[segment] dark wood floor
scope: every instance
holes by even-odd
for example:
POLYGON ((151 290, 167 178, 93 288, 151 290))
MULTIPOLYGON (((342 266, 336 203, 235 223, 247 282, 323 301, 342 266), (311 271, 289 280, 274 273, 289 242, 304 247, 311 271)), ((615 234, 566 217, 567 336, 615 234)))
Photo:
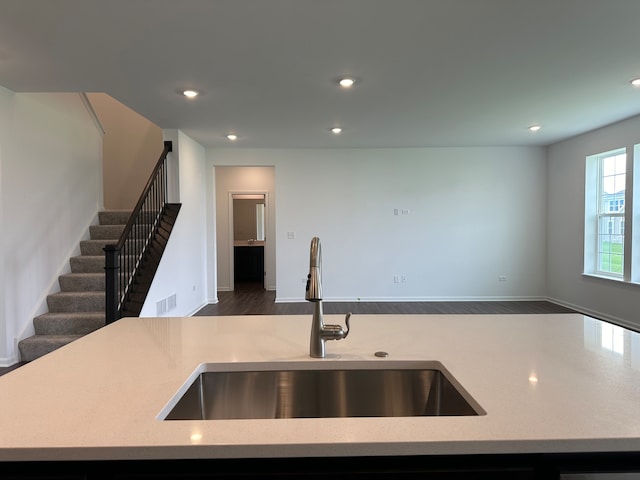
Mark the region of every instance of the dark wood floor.
MULTIPOLYGON (((458 302, 323 302, 323 311, 327 314, 345 314, 349 312, 356 314, 535 314, 570 313, 574 311, 559 305, 545 301, 462 301, 458 302)), ((218 292, 218 303, 207 305, 197 312, 195 316, 252 315, 283 315, 312 314, 313 308, 310 302, 290 303, 275 303, 275 291, 264 291, 261 284, 237 283, 233 292, 218 292)), ((0 376, 22 365, 18 364, 10 367, 0 368, 0 376)))
POLYGON ((27 362, 21 362, 14 365, 7 367, 0 367, 0 376, 18 368, 19 367, 25 364, 27 362))
MULTIPOLYGON (((546 301, 462 301, 458 302, 323 302, 323 312, 329 314, 345 314, 349 312, 356 314, 521 314, 534 313, 538 314, 561 313, 570 313, 574 311, 546 301)), ((250 284, 237 283, 233 292, 218 292, 218 303, 205 306, 194 315, 201 316, 240 315, 254 315, 258 314, 279 315, 312 314, 313 308, 310 302, 290 303, 275 303, 275 291, 265 291, 260 284, 250 284)))

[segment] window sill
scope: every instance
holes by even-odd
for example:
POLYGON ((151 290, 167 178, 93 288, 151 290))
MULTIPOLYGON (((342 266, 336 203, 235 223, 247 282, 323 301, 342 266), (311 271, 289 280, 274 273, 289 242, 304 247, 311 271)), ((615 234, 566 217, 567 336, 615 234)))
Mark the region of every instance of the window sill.
POLYGON ((622 278, 610 277, 611 276, 600 275, 592 273, 584 273, 583 271, 582 276, 596 279, 601 280, 608 281, 616 283, 625 285, 629 285, 640 286, 640 282, 631 281, 627 281, 622 278))

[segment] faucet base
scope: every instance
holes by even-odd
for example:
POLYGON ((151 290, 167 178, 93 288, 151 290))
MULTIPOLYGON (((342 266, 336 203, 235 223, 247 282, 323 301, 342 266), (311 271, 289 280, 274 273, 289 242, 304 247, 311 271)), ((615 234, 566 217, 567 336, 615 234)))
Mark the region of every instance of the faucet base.
POLYGON ((324 329, 323 315, 322 300, 314 302, 314 310, 312 320, 310 343, 310 356, 314 358, 324 358, 326 353, 325 350, 325 339, 321 336, 324 329))

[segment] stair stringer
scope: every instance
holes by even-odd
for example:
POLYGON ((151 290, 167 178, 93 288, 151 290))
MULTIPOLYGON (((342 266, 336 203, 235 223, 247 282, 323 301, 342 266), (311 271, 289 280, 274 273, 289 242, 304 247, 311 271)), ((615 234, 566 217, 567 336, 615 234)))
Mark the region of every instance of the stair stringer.
POLYGON ((139 316, 154 279, 157 270, 159 266, 164 252, 180 210, 182 204, 166 204, 163 212, 146 251, 142 259, 138 270, 127 295, 121 310, 122 317, 135 317, 139 316))

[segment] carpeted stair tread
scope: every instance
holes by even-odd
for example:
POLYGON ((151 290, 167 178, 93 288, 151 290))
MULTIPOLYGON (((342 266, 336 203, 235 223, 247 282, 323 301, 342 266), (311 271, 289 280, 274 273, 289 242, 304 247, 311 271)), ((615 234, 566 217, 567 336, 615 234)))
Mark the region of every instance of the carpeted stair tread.
POLYGON ((59 292, 47 296, 47 304, 50 313, 73 312, 100 312, 104 311, 105 305, 105 291, 100 292, 59 292))
POLYGON ((104 250, 105 245, 110 244, 115 244, 117 241, 117 239, 108 240, 104 239, 100 239, 98 240, 84 240, 80 242, 80 247, 81 255, 96 256, 104 256, 104 250))
POLYGON ((38 316, 34 318, 34 326, 36 335, 84 335, 96 330, 105 325, 105 312, 65 312, 53 313, 49 312, 38 316))
POLYGON ((72 273, 104 273, 105 259, 104 255, 81 255, 81 256, 70 257, 70 265, 72 273))
POLYGON ((36 359, 44 355, 62 347, 82 337, 84 335, 35 335, 22 340, 18 344, 21 357, 21 361, 28 362, 36 359))
POLYGON ((99 291, 105 291, 105 276, 104 269, 102 273, 71 273, 62 275, 58 278, 61 292, 99 291))
POLYGON ((120 238, 120 236, 124 230, 125 225, 120 224, 116 225, 93 225, 89 227, 90 239, 95 240, 116 240, 120 238))
POLYGON ((106 210, 98 213, 98 216, 100 225, 126 225, 131 215, 132 211, 128 210, 106 210))

